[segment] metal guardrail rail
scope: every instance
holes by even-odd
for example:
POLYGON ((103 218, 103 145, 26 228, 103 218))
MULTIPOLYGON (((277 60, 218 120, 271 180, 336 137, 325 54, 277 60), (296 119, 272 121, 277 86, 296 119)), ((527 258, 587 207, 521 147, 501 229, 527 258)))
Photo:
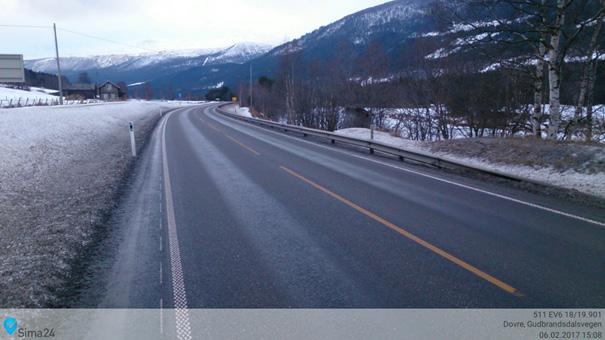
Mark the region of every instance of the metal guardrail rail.
POLYGON ((304 137, 311 136, 330 139, 333 144, 337 142, 369 149, 371 154, 376 151, 387 154, 398 156, 401 161, 408 160, 429 165, 442 169, 472 171, 520 182, 524 182, 546 186, 552 186, 550 184, 531 179, 525 178, 478 166, 473 166, 449 159, 445 159, 431 154, 415 150, 408 150, 389 145, 371 140, 355 138, 336 134, 331 132, 292 125, 279 123, 263 119, 246 117, 234 114, 223 109, 224 107, 233 104, 223 104, 218 106, 217 111, 228 117, 260 126, 265 126, 274 129, 279 129, 285 132, 294 132, 301 133, 304 137))

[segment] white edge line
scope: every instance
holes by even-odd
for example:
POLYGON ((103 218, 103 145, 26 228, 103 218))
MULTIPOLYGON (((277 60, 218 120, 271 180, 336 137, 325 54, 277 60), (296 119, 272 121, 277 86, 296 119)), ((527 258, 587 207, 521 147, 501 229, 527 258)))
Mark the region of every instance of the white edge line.
POLYGON ((166 143, 166 128, 167 122, 174 110, 165 117, 162 127, 162 154, 165 198, 169 241, 173 294, 175 313, 177 338, 180 340, 190 340, 192 339, 188 308, 186 291, 185 287, 176 224, 169 169, 167 160, 166 143))
MULTIPOLYGON (((478 192, 489 195, 520 204, 539 209, 563 216, 603 227, 605 227, 605 223, 558 210, 537 204, 525 201, 508 196, 492 192, 452 181, 405 168, 373 159, 358 155, 339 149, 315 143, 299 138, 294 137, 286 134, 279 133, 275 131, 245 122, 247 126, 254 127, 261 130, 302 142, 333 151, 353 157, 396 169, 446 183, 478 192)), ((243 122, 218 113, 221 116, 232 120, 236 122, 243 122)))

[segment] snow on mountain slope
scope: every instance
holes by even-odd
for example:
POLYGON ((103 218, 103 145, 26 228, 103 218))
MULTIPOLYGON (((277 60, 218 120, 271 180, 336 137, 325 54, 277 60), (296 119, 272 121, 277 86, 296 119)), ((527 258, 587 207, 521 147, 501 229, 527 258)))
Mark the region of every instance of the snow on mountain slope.
POLYGON ((245 43, 239 43, 231 46, 225 49, 220 51, 208 59, 208 63, 214 64, 223 63, 235 63, 239 64, 244 63, 249 60, 253 58, 261 55, 265 53, 270 50, 273 46, 267 44, 263 44, 251 43, 247 42, 245 43))
POLYGON ((315 44, 319 41, 326 40, 338 40, 344 38, 356 45, 360 45, 366 43, 371 40, 372 36, 377 34, 413 32, 416 22, 426 16, 426 8, 430 1, 410 0, 396 0, 358 12, 345 17, 329 25, 322 27, 291 42, 280 46, 274 49, 271 53, 274 55, 279 55, 292 52, 292 50, 304 49, 315 44))
MULTIPOLYGON (((119 68, 128 69, 135 69, 167 62, 182 63, 188 66, 200 65, 205 62, 213 64, 228 63, 244 63, 249 60, 264 53, 270 49, 271 45, 251 43, 239 43, 226 48, 210 49, 202 49, 172 50, 149 53, 114 55, 105 55, 81 57, 61 57, 61 68, 65 71, 83 71, 95 69, 119 68)), ((54 58, 42 58, 44 59, 29 60, 25 61, 25 67, 39 72, 54 72, 56 69, 56 62, 54 58)))

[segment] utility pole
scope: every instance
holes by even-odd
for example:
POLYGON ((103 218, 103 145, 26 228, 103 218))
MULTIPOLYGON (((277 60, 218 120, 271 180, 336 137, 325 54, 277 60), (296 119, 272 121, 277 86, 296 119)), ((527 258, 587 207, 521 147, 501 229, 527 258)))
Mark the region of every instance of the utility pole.
POLYGON ((253 100, 253 92, 252 85, 253 87, 252 76, 252 65, 250 62, 250 87, 249 91, 250 101, 250 110, 252 110, 253 100))
POLYGON ((240 81, 239 88, 239 107, 243 106, 242 105, 242 89, 243 85, 240 81))
POLYGON ((59 97, 59 101, 60 105, 63 105, 63 92, 62 83, 61 72, 59 54, 57 38, 56 24, 54 22, 53 24, 54 36, 56 53, 57 71, 58 77, 59 97))

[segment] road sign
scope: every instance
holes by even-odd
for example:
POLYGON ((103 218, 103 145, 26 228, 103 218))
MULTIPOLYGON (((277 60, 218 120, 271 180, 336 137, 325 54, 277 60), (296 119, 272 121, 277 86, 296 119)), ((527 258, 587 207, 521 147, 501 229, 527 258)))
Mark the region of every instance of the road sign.
POLYGON ((23 55, 17 54, 0 54, 0 82, 5 83, 24 83, 25 79, 23 55))

